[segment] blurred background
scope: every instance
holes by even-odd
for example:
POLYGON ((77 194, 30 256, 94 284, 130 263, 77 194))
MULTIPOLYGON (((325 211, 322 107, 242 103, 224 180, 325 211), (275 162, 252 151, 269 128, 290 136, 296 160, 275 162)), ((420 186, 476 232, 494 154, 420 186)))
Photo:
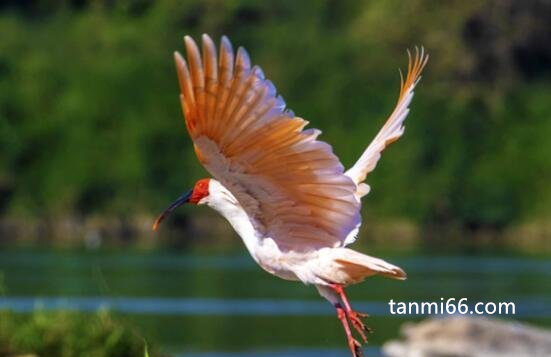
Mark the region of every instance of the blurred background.
POLYGON ((394 107, 399 88, 398 68, 407 68, 407 49, 422 44, 431 57, 414 98, 403 139, 386 150, 376 170, 367 179, 373 190, 364 202, 364 224, 355 248, 400 264, 410 275, 406 283, 375 279, 350 289, 352 300, 371 314, 373 350, 398 334, 400 324, 421 316, 389 316, 388 301, 439 301, 440 297, 486 301, 516 301, 518 320, 551 327, 551 1, 453 1, 230 1, 74 0, 30 1, 2 0, 0 4, 0 310, 0 354, 29 353, 76 356, 96 347, 96 356, 142 355, 143 335, 153 346, 154 352, 192 356, 235 356, 259 351, 281 355, 346 355, 343 335, 331 307, 319 298, 313 289, 273 278, 256 267, 227 223, 207 208, 181 208, 155 235, 149 228, 157 214, 198 179, 208 176, 195 157, 181 114, 172 51, 182 49, 182 36, 228 35, 235 47, 243 45, 277 87, 291 109, 323 131, 321 139, 330 143, 346 167, 354 163, 394 107))

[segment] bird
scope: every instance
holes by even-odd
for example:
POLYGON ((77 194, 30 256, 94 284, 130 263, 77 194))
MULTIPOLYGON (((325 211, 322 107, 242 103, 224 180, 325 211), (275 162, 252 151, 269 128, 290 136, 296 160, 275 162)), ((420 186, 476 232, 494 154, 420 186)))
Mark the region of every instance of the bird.
POLYGON ((346 171, 329 144, 318 139, 321 130, 306 127, 309 122, 296 116, 258 65, 252 65, 248 52, 240 46, 235 53, 229 38, 222 36, 218 48, 208 35, 203 33, 201 50, 191 36, 184 37, 187 61, 177 50, 174 54, 184 120, 198 160, 212 177, 199 179, 191 189, 182 194, 158 216, 153 225, 155 231, 163 219, 182 204, 207 205, 222 215, 239 235, 254 261, 264 270, 280 278, 315 286, 320 294, 332 304, 343 327, 352 357, 363 357, 362 346, 354 334, 367 344, 369 330, 363 320, 367 315, 352 309, 344 288, 376 275, 399 280, 406 280, 406 273, 400 267, 349 248, 356 239, 361 223, 361 199, 369 193, 371 187, 364 181, 376 166, 384 149, 403 135, 410 104, 428 57, 423 47, 407 52, 409 61, 405 78, 400 70, 400 90, 396 106, 382 127, 353 166, 346 171))

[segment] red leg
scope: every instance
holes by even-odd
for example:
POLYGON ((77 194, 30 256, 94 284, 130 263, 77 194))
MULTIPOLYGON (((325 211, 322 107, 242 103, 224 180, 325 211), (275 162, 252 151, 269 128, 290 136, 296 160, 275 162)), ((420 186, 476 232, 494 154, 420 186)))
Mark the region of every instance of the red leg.
POLYGON ((339 296, 343 302, 346 313, 351 322, 353 326, 360 335, 365 342, 367 342, 367 337, 365 332, 371 332, 369 328, 365 326, 365 325, 361 319, 362 318, 368 317, 368 314, 357 312, 352 309, 342 286, 336 284, 331 286, 339 296))
POLYGON ((337 313, 337 315, 341 322, 345 331, 349 347, 352 353, 352 357, 364 357, 363 353, 361 349, 361 344, 354 338, 352 334, 347 320, 347 316, 345 311, 340 304, 336 303, 335 306, 337 313))

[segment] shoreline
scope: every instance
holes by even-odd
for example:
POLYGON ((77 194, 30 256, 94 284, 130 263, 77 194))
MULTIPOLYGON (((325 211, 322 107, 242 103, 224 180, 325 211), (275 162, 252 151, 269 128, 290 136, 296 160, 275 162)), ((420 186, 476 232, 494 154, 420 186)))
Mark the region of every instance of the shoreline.
MULTIPOLYGON (((59 217, 11 218, 7 217, 0 218, 0 249, 5 246, 40 247, 44 246, 73 248, 126 247, 133 246, 146 248, 165 247, 192 247, 208 246, 218 248, 236 248, 241 245, 230 226, 221 218, 211 213, 190 216, 177 215, 158 231, 153 232, 151 227, 154 217, 148 214, 141 214, 127 217, 119 216, 108 217, 102 216, 80 216, 76 215, 59 217)), ((382 221, 367 218, 359 233, 360 238, 354 246, 401 252, 405 251, 464 252, 483 252, 487 251, 510 252, 525 254, 551 254, 551 224, 542 220, 538 221, 516 224, 500 231, 490 229, 462 230, 455 227, 424 227, 411 221, 400 219, 386 219, 382 221)))

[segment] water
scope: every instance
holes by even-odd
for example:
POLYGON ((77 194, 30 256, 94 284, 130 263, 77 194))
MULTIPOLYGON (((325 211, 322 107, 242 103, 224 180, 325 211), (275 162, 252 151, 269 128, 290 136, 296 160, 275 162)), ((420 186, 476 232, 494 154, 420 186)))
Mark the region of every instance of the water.
MULTIPOLYGON (((3 251, 0 255, 0 271, 3 275, 5 295, 0 298, 0 307, 27 313, 38 306, 45 309, 70 309, 89 311, 106 308, 120 312, 130 323, 134 324, 149 338, 159 342, 166 350, 182 355, 195 357, 278 356, 348 356, 341 327, 331 306, 319 297, 313 288, 275 278, 261 271, 247 255, 188 255, 159 252, 101 252, 3 251)), ((442 298, 467 298, 471 304, 479 301, 516 302, 516 314, 507 316, 545 326, 551 326, 551 261, 539 259, 490 257, 434 257, 415 256, 389 259, 409 272, 405 283, 376 277, 348 290, 354 307, 371 313, 367 323, 375 328, 367 355, 378 356, 377 346, 399 334, 399 327, 404 321, 422 319, 422 316, 390 315, 388 301, 438 301, 442 298)))

